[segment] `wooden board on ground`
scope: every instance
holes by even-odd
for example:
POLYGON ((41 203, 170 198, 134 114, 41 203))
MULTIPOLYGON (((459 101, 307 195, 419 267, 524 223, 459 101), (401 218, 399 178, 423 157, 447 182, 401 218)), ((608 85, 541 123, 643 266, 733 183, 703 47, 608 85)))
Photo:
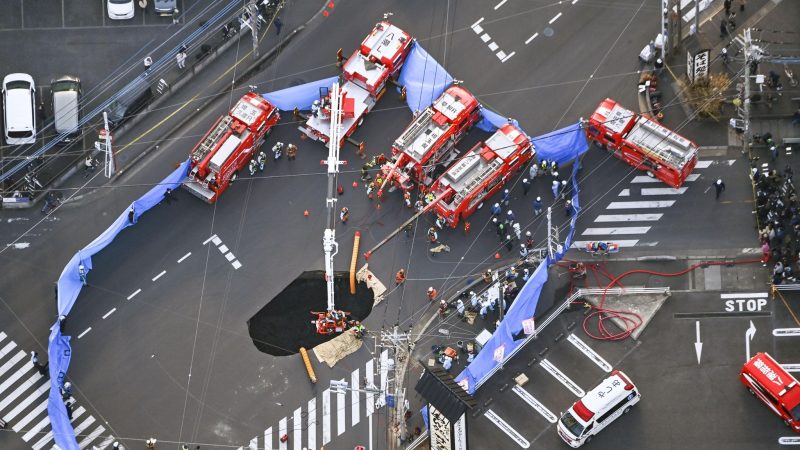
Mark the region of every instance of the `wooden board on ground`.
POLYGON ((374 299, 374 305, 379 304, 384 299, 387 290, 385 286, 368 268, 368 264, 365 264, 362 268, 358 270, 356 277, 357 281, 366 283, 368 288, 373 289, 374 299))
POLYGON ((331 368, 339 361, 358 350, 362 344, 362 340, 356 338, 353 333, 349 331, 343 333, 327 342, 314 347, 313 351, 319 361, 325 363, 331 368))

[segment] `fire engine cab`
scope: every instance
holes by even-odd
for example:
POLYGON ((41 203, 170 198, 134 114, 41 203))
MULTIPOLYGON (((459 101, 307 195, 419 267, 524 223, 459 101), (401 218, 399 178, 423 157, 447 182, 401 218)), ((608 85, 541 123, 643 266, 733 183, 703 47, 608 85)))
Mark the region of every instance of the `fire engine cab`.
MULTIPOLYGON (((374 106, 387 90, 387 84, 390 78, 396 78, 413 44, 413 40, 410 35, 389 22, 384 21, 377 24, 372 31, 363 41, 360 46, 343 65, 341 90, 343 97, 341 106, 342 114, 340 147, 363 122, 365 116, 374 106)), ((322 88, 320 94, 320 99, 299 129, 310 138, 326 143, 330 140, 330 101, 328 89, 322 88)))
POLYGON ((639 115, 610 99, 604 99, 590 118, 584 128, 588 138, 639 170, 646 171, 649 176, 657 178, 674 188, 680 187, 697 164, 697 144, 666 128, 651 118, 644 115, 639 115))
POLYGON ((460 219, 464 219, 472 214, 482 202, 493 195, 525 164, 534 156, 535 152, 529 138, 519 129, 510 123, 501 127, 487 140, 476 145, 464 155, 433 183, 430 191, 436 198, 443 197, 434 207, 438 215, 444 218, 449 226, 456 227, 460 219))
POLYGON ((261 96, 250 91, 240 99, 227 115, 220 117, 209 131, 194 148, 191 153, 191 163, 187 180, 182 184, 188 191, 209 203, 214 203, 218 197, 236 178, 238 173, 248 162, 263 143, 272 128, 280 119, 279 111, 261 96))
POLYGON ((414 182, 428 186, 433 182, 432 175, 437 165, 447 165, 456 157, 455 146, 471 127, 477 123, 480 118, 480 106, 472 94, 462 87, 454 85, 445 90, 433 104, 417 115, 411 123, 395 141, 392 148, 393 159, 381 168, 383 182, 379 189, 379 195, 385 185, 392 184, 404 190, 412 190, 414 182))
POLYGON ((750 393, 758 398, 783 420, 785 424, 796 432, 800 432, 800 387, 797 380, 767 353, 756 353, 744 366, 740 374, 740 381, 748 389, 750 393))

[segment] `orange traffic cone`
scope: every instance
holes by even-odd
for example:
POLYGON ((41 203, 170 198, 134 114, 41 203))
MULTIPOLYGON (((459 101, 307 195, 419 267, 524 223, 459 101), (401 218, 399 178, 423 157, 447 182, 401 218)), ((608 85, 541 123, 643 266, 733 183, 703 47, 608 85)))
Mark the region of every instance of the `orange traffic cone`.
POLYGON ((304 210, 304 214, 303 212, 304 217, 308 217, 310 214, 308 210, 304 210))
POLYGON ((358 186, 358 182, 356 181, 355 181, 352 183, 352 187, 355 188, 359 187, 358 186))
POLYGON ((499 252, 498 251, 495 255, 495 259, 501 259, 501 256, 499 252))

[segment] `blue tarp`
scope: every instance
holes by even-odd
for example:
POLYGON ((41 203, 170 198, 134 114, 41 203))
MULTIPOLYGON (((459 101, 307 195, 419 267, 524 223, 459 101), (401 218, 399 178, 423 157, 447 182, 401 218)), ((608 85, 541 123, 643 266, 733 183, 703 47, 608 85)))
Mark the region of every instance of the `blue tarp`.
MULTIPOLYGON (((481 111, 481 120, 476 125, 476 127, 485 132, 494 132, 502 126, 508 123, 508 118, 501 115, 482 106, 481 111)), ((517 120, 512 119, 511 123, 521 129, 517 120)))
MULTIPOLYGON (((49 338, 48 352, 50 377, 52 381, 48 401, 48 415, 52 425, 55 443, 63 450, 79 450, 72 425, 67 416, 66 409, 59 392, 68 369, 71 355, 70 337, 61 335, 59 319, 54 325, 49 338)), ((129 206, 103 233, 73 256, 62 271, 57 283, 58 289, 57 307, 59 316, 67 316, 72 308, 83 286, 79 275, 78 266, 83 263, 87 275, 92 268, 92 256, 107 247, 122 230, 132 225, 129 220, 129 206)), ((134 208, 134 225, 140 216, 163 200, 166 189, 177 189, 186 176, 190 163, 188 159, 168 176, 131 204, 134 208)))
POLYGON ((556 161, 560 166, 576 158, 588 150, 588 143, 586 136, 579 123, 533 138, 532 141, 535 147, 538 160, 556 161))
POLYGON ((320 88, 326 88, 330 89, 333 83, 340 81, 338 76, 331 77, 319 80, 273 92, 262 94, 264 98, 279 109, 285 111, 291 111, 296 107, 300 110, 310 110, 314 100, 319 100, 320 96, 320 88))
POLYGON ((432 104, 453 81, 453 77, 432 57, 416 41, 401 70, 399 83, 406 88, 408 106, 412 112, 423 110, 432 104))

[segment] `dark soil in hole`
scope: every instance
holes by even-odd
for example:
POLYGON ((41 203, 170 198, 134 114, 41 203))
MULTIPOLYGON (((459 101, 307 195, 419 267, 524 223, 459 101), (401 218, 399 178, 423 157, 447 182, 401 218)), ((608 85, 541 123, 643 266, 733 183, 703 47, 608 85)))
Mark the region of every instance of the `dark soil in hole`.
MULTIPOLYGON (((291 283, 248 321, 249 335, 259 351, 275 356, 286 356, 298 353, 301 346, 310 349, 333 338, 338 334, 323 335, 317 334, 315 325, 311 322, 317 318, 310 311, 325 311, 327 307, 326 284, 323 271, 311 271, 303 273, 291 283)), ((372 290, 367 287, 365 283, 357 283, 356 295, 350 295, 349 272, 336 272, 334 281, 336 305, 337 309, 349 312, 353 320, 362 320, 368 316, 372 309, 374 299, 372 290)))

